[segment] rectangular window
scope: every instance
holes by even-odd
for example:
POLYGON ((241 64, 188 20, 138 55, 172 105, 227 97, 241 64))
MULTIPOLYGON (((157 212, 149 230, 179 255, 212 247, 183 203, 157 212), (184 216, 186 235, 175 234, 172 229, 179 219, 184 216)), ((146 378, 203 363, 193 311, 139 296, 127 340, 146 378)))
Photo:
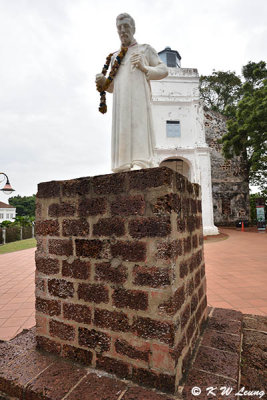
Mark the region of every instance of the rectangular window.
POLYGON ((11 220, 13 218, 13 214, 11 212, 10 217, 11 220))
POLYGON ((181 136, 180 121, 166 121, 166 129, 167 137, 179 137, 181 136))
POLYGON ((0 213, 0 219, 4 219, 4 214, 2 213, 0 213))
POLYGON ((6 219, 9 219, 9 213, 6 214, 6 219))

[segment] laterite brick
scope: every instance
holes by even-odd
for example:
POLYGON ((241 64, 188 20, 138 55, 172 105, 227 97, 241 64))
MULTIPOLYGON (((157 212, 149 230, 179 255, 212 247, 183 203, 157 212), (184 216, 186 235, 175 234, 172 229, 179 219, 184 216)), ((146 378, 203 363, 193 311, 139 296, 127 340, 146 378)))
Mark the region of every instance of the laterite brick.
POLYGON ((197 200, 193 199, 190 199, 190 209, 192 214, 197 214, 197 200))
POLYGON ((184 261, 180 263, 180 277, 181 279, 187 276, 188 272, 188 263, 185 261, 184 261))
POLYGON ((101 215, 105 214, 107 207, 107 203, 106 199, 102 197, 97 197, 99 198, 83 198, 80 202, 78 208, 78 213, 80 217, 85 217, 83 218, 90 216, 101 215))
POLYGON ((112 174, 100 176, 97 176, 92 179, 94 193, 100 195, 117 194, 123 192, 125 188, 125 184, 126 174, 124 173, 115 173, 117 174, 112 174))
POLYGON ((142 195, 137 195, 133 196, 129 196, 121 197, 122 196, 117 197, 115 201, 111 203, 111 214, 114 215, 124 216, 139 215, 143 215, 145 210, 145 205, 144 196, 142 195))
POLYGON ((198 237, 196 233, 194 236, 193 234, 192 241, 192 245, 193 249, 197 248, 198 246, 198 237))
POLYGON ((48 206, 48 215, 51 217, 64 217, 73 216, 75 213, 75 205, 71 203, 67 203, 62 202, 64 203, 54 203, 48 206))
POLYGON ((118 241, 115 244, 111 245, 111 251, 112 257, 120 257, 125 261, 136 262, 145 261, 146 257, 146 243, 142 242, 119 241, 118 241))
POLYGON ((74 286, 72 282, 69 282, 65 280, 57 279, 51 279, 49 280, 48 281, 48 290, 51 295, 62 298, 69 298, 73 297, 74 293, 74 286))
POLYGON ((63 256, 69 256, 73 255, 73 249, 72 240, 70 239, 49 239, 48 244, 49 249, 49 253, 52 254, 63 256))
POLYGON ((63 260, 62 265, 62 276, 64 277, 68 277, 76 279, 86 280, 89 279, 90 273, 90 268, 91 266, 89 261, 84 261, 77 259, 69 263, 67 260, 63 260))
POLYGON ((129 358, 143 361, 148 362, 149 358, 150 351, 148 345, 147 346, 137 347, 133 346, 125 340, 121 339, 117 339, 115 343, 115 348, 117 353, 128 357, 129 358), (145 351, 144 347, 148 347, 145 351))
POLYGON ((196 293, 192 296, 191 303, 191 314, 193 314, 193 313, 196 309, 198 305, 198 297, 196 293))
POLYGON ((53 320, 51 320, 49 324, 49 328, 50 334, 52 337, 57 337, 63 340, 69 341, 73 341, 75 337, 75 330, 73 326, 65 324, 61 322, 53 320))
POLYGON ((168 268, 160 268, 154 267, 140 266, 136 265, 133 270, 134 279, 133 283, 138 286, 147 286, 151 287, 156 288, 169 285, 171 284, 170 277, 170 272, 168 268))
POLYGON ((58 181, 52 181, 50 182, 39 183, 38 186, 38 191, 36 197, 39 198, 48 198, 59 197, 60 193, 60 182, 58 181))
POLYGON ((49 353, 60 355, 61 351, 61 344, 45 337, 37 335, 36 338, 36 343, 37 349, 41 349, 49 353))
POLYGON ((103 332, 100 332, 93 329, 81 328, 79 328, 79 345, 93 349, 97 352, 99 353, 110 350, 111 343, 111 339, 110 336, 103 332))
POLYGON ((201 270, 198 270, 195 274, 194 278, 195 288, 198 288, 199 284, 200 286, 201 276, 201 270))
POLYGON ((43 292, 43 293, 45 292, 46 282, 44 279, 36 277, 35 280, 36 296, 38 292, 43 292))
POLYGON ((187 223, 187 230, 191 233, 195 230, 196 224, 196 218, 193 216, 188 216, 186 221, 187 223))
POLYGON ((190 253, 191 251, 191 238, 189 235, 186 239, 185 237, 183 241, 184 247, 184 253, 190 253))
POLYGON ((157 243, 157 258, 160 259, 168 260, 175 259, 180 255, 182 255, 183 251, 182 244, 182 240, 178 239, 168 243, 164 242, 157 243))
POLYGON ((75 239, 76 250, 76 254, 79 258, 79 256, 83 257, 94 258, 98 259, 102 257, 102 252, 104 245, 102 241, 98 240, 75 239))
POLYGON ((187 282, 186 287, 186 292, 188 296, 191 296, 193 294, 194 290, 194 279, 192 278, 191 277, 190 281, 187 282))
POLYGON ((185 219, 181 219, 179 216, 177 219, 177 229, 179 233, 181 233, 185 232, 186 226, 185 219))
POLYGON ((93 235, 96 236, 111 236, 113 235, 119 237, 124 235, 125 234, 125 230, 124 221, 122 218, 118 217, 114 217, 110 218, 101 218, 93 227, 93 235))
POLYGON ((128 276, 126 267, 122 265, 120 265, 117 267, 112 267, 110 263, 106 262, 102 263, 100 263, 95 265, 95 280, 98 281, 102 281, 109 282, 115 284, 122 284, 126 282, 128 276))
POLYGON ((139 217, 134 219, 129 222, 129 231, 130 235, 134 238, 155 237, 164 237, 170 234, 171 230, 171 225, 169 217, 139 217))
POLYGON ((82 217, 82 219, 70 220, 65 219, 62 223, 63 236, 68 236, 66 237, 73 236, 87 236, 89 233, 89 225, 85 218, 84 220, 82 217))
POLYGON ((135 290, 128 290, 120 288, 119 289, 115 289, 112 295, 113 303, 116 307, 121 308, 128 308, 136 310, 146 310, 148 306, 148 294, 144 292, 135 290))
POLYGON ((184 176, 180 174, 176 174, 176 186, 178 191, 180 192, 184 192, 186 187, 185 181, 185 177, 184 176))
POLYGON ((168 315, 173 315, 181 308, 184 303, 185 299, 185 294, 184 285, 176 290, 173 296, 168 300, 161 304, 160 304, 158 308, 162 311, 163 311, 168 315))
POLYGON ((203 285, 201 285, 198 290, 198 295, 199 301, 200 301, 204 294, 204 289, 203 285))
POLYGON ((188 304, 184 309, 181 314, 181 318, 180 316, 181 322, 181 326, 183 330, 186 325, 189 319, 191 314, 190 313, 190 305, 188 304))
POLYGON ((63 196, 70 197, 74 197, 78 195, 80 196, 85 195, 90 193, 91 183, 91 178, 86 178, 81 178, 73 180, 64 181, 62 184, 62 192, 63 196))
POLYGON ((148 370, 141 368, 133 368, 133 373, 132 377, 133 381, 140 385, 150 387, 152 387, 164 392, 170 393, 174 393, 175 391, 175 376, 166 374, 158 374, 149 370, 148 370))
POLYGON ((36 267, 37 271, 42 273, 46 275, 54 275, 59 273, 60 269, 59 260, 47 257, 42 257, 36 254, 36 258, 35 259, 36 263, 36 267))
POLYGON ((172 323, 168 322, 154 320, 150 318, 140 317, 134 317, 133 325, 131 330, 140 337, 147 339, 154 339, 164 343, 166 343, 172 346, 174 341, 174 327, 172 323))
POLYGON ((62 348, 62 357, 73 360, 75 362, 81 363, 87 366, 93 365, 92 364, 93 353, 91 351, 75 347, 70 345, 64 344, 62 348))
POLYGON ((175 347, 174 352, 173 350, 173 355, 175 362, 176 365, 178 361, 181 356, 182 352, 186 346, 186 338, 184 334, 183 336, 175 347))
POLYGON ((162 167, 160 168, 155 168, 143 169, 139 171, 135 171, 135 172, 129 175, 129 188, 132 189, 142 190, 162 186, 169 186, 172 182, 173 172, 170 168, 162 167))
POLYGON ((37 221, 35 224, 35 229, 36 235, 47 236, 59 236, 59 222, 56 220, 44 220, 42 221, 37 221))
POLYGON ((193 317, 190 322, 186 331, 187 343, 189 343, 189 342, 192 337, 195 330, 195 318, 193 317))
POLYGON ((57 300, 42 299, 42 298, 37 297, 35 307, 36 307, 36 311, 38 311, 44 314, 46 314, 50 316, 57 316, 61 314, 61 302, 57 300))
POLYGON ((180 196, 176 193, 170 193, 158 198, 156 202, 153 206, 152 209, 153 209, 153 213, 159 215, 166 215, 166 213, 170 214, 173 211, 180 215, 181 209, 181 200, 180 196))
POLYGON ((107 372, 115 375, 122 379, 126 379, 131 377, 130 376, 129 365, 126 363, 109 357, 99 356, 96 361, 96 368, 98 368, 107 372))
POLYGON ((79 300, 83 300, 86 302, 92 302, 97 304, 104 303, 108 303, 109 301, 109 292, 107 288, 103 285, 99 284, 87 284, 83 283, 78 285, 78 296, 79 300))
POLYGON ((182 204, 181 203, 181 208, 183 212, 183 216, 186 217, 189 215, 190 211, 190 205, 189 198, 182 198, 181 202, 182 204))
POLYGON ((65 319, 69 320, 73 320, 79 323, 90 324, 91 322, 91 310, 88 306, 76 304, 65 303, 64 305, 63 303, 63 315, 65 319))
POLYGON ((122 312, 112 311, 100 309, 95 309, 94 318, 94 322, 95 326, 103 328, 106 328, 114 331, 118 331, 125 332, 129 331, 130 327, 129 323, 128 316, 122 312))

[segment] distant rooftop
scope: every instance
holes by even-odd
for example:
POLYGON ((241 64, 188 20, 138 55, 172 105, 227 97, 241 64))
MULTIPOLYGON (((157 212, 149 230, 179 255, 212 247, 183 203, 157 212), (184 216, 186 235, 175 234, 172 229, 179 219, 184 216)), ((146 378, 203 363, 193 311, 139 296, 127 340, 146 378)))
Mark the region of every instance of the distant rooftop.
POLYGON ((0 208, 15 208, 15 207, 0 201, 0 208))

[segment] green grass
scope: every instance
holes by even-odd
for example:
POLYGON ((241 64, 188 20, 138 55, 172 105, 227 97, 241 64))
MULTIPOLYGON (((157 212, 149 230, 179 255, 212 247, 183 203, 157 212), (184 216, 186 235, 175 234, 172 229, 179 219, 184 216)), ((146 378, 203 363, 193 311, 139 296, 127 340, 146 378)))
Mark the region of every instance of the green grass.
POLYGON ((18 241, 13 242, 5 244, 0 246, 0 254, 3 254, 27 249, 36 247, 36 239, 32 238, 34 239, 29 239, 18 241))

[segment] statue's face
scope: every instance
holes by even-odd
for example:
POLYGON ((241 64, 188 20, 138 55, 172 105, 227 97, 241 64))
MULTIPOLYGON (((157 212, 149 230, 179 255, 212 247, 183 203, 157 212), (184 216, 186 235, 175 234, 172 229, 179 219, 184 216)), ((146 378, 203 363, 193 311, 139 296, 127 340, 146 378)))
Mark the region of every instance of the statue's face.
POLYGON ((129 18, 125 18, 117 22, 117 28, 118 32, 122 45, 126 47, 130 45, 133 41, 134 29, 131 24, 129 18))

